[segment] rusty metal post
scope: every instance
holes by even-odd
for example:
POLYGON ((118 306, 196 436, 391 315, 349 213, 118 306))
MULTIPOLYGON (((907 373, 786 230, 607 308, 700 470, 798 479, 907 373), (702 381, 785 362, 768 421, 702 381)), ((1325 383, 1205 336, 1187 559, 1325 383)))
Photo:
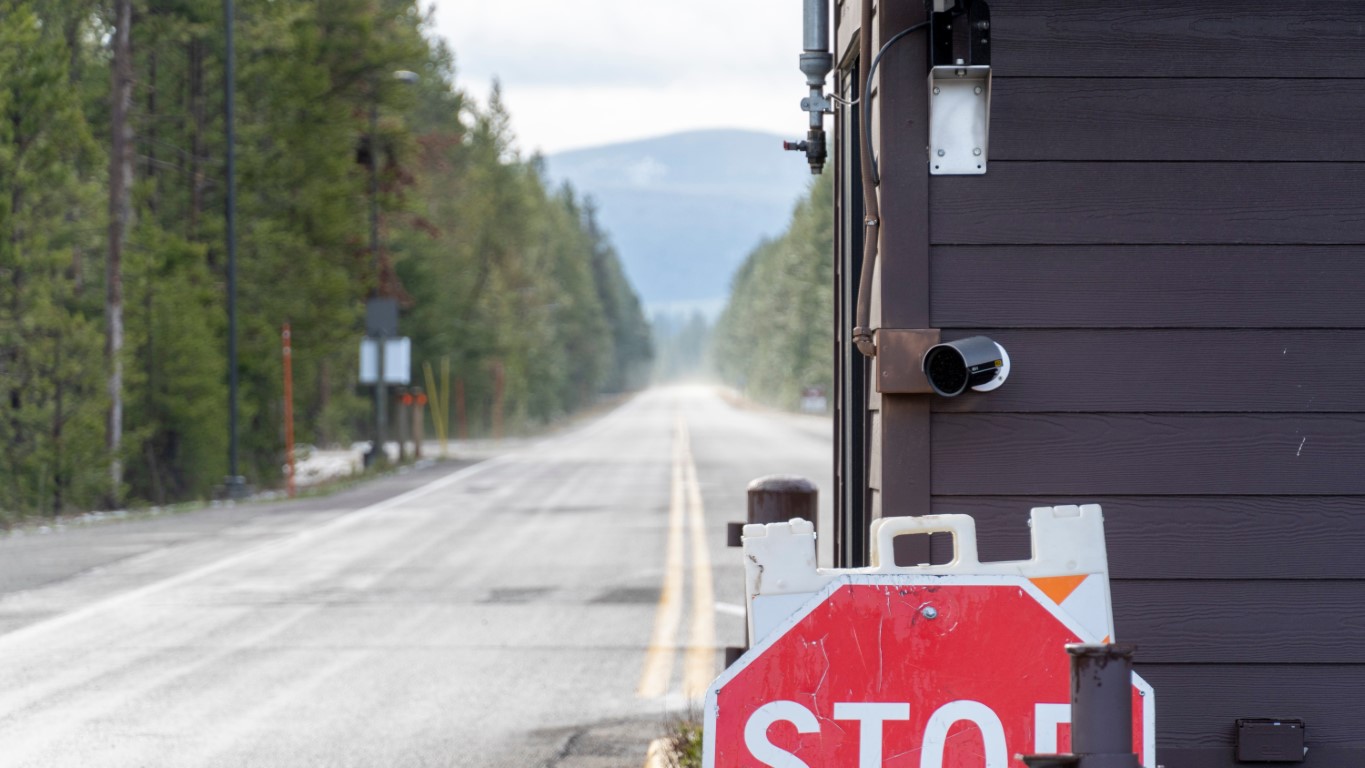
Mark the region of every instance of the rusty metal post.
POLYGON ((792 475, 770 475, 753 480, 748 487, 748 523, 761 523, 786 522, 795 518, 802 518, 816 524, 818 489, 814 483, 803 477, 792 475))
POLYGON ((748 485, 747 519, 745 523, 730 523, 727 528, 727 546, 736 547, 741 545, 742 528, 746 524, 761 524, 786 522, 795 518, 805 519, 817 526, 818 487, 806 478, 793 475, 771 475, 755 479, 748 485))
POLYGON ((1078 644, 1066 646, 1071 658, 1071 684, 1072 754, 1020 756, 1030 768, 1140 768, 1137 755, 1133 751, 1132 681, 1132 660, 1135 647, 1129 644, 1078 644))
POLYGON ((1134 646, 1126 644, 1073 644, 1066 647, 1071 659, 1072 711, 1072 752, 1082 757, 1081 768, 1138 768, 1137 756, 1133 752, 1132 679, 1132 662, 1134 646))
POLYGON ((424 424, 424 410, 427 403, 427 396, 421 388, 415 388, 415 399, 412 426, 414 438, 414 458, 419 460, 423 458, 424 424))
POLYGON ((400 387, 395 389, 394 418, 397 428, 396 440, 398 449, 398 463, 406 463, 407 441, 407 406, 409 399, 406 389, 400 387))

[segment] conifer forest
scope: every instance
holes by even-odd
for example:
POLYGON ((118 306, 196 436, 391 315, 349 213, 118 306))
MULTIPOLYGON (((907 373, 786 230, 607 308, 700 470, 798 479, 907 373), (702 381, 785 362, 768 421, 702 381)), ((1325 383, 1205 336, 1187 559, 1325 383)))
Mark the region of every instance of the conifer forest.
POLYGON ((712 338, 714 366, 721 378, 750 398, 782 408, 796 410, 805 390, 818 389, 831 398, 833 394, 833 284, 833 173, 826 173, 813 182, 805 197, 795 206, 787 230, 755 247, 733 276, 729 301, 717 321, 712 338))
MULTIPOLYGON (((421 365, 447 360, 464 393, 470 434, 488 433, 495 417, 509 430, 547 422, 641 383, 651 355, 649 329, 612 246, 596 222, 592 201, 547 180, 540 158, 521 153, 498 92, 467 94, 457 80, 457 54, 431 33, 428 11, 412 0, 237 0, 235 14, 236 239, 240 470, 258 488, 279 484, 285 461, 281 327, 291 325, 295 434, 301 444, 345 444, 370 437, 374 396, 356 380, 367 297, 392 296, 401 308, 400 334, 412 338, 413 382, 421 382, 421 365), (371 250, 371 199, 378 207, 378 255, 371 250)), ((205 498, 228 473, 228 389, 226 255, 225 17, 223 0, 0 0, 0 524, 26 516, 205 498)))

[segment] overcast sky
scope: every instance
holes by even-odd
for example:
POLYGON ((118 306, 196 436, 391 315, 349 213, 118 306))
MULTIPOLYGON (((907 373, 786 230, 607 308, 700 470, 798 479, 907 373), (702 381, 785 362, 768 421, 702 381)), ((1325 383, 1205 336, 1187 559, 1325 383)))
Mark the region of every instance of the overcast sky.
POLYGON ((502 0, 429 0, 435 3, 437 32, 450 42, 456 55, 456 84, 484 104, 493 78, 500 80, 521 150, 552 152, 700 128, 745 128, 804 138, 806 116, 798 109, 805 90, 798 64, 801 42, 801 0, 502 0))

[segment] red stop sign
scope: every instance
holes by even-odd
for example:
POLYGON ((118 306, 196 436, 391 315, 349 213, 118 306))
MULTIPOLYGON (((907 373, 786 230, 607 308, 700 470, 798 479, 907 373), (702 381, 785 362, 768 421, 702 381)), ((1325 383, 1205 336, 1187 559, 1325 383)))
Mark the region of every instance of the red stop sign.
MULTIPOLYGON (((726 671, 707 694, 706 766, 767 766, 797 768, 902 766, 906 768, 1023 768, 1016 755, 1069 750, 1070 693, 1067 642, 1097 642, 1026 578, 1007 576, 878 576, 843 576, 726 671)), ((1151 689, 1134 676, 1135 745, 1145 765, 1151 745, 1153 711, 1151 689)))

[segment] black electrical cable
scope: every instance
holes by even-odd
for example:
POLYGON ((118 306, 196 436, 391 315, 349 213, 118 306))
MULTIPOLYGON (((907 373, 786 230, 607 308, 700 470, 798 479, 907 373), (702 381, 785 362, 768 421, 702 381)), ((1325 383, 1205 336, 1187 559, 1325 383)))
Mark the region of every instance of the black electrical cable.
POLYGON ((872 16, 871 1, 863 0, 860 40, 860 67, 863 78, 860 113, 863 131, 863 141, 859 151, 863 177, 864 213, 863 254, 858 286, 852 342, 863 355, 870 358, 877 354, 874 331, 870 324, 872 281, 874 266, 877 258, 880 227, 880 211, 876 188, 880 181, 872 146, 869 110, 871 84, 876 68, 882 57, 892 45, 913 32, 929 25, 928 20, 913 25, 891 37, 881 48, 875 57, 871 57, 871 36, 872 16), (868 57, 873 59, 868 67, 868 57))
MULTIPOLYGON (((869 69, 861 98, 861 104, 864 139, 867 145, 871 148, 870 92, 875 73, 880 61, 886 52, 896 43, 911 33, 928 26, 931 22, 927 20, 913 25, 892 36, 880 49, 874 58, 869 69)), ((871 158, 872 174, 872 182, 875 186, 880 184, 878 163, 874 153, 871 158)))

